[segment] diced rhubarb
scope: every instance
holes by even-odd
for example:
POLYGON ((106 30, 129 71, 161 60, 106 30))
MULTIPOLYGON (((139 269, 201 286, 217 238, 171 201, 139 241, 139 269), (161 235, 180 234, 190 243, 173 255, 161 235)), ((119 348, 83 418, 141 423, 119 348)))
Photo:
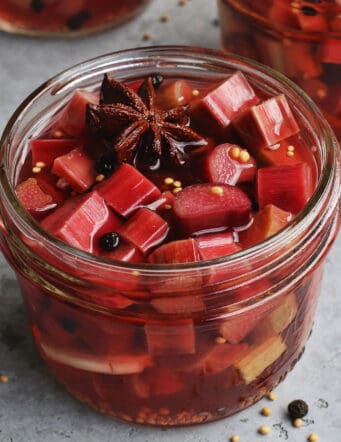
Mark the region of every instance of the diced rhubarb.
POLYGON ((323 63, 330 63, 341 64, 341 44, 340 39, 336 38, 329 38, 324 40, 324 41, 320 43, 319 58, 323 63))
POLYGON ((83 143, 79 140, 75 139, 34 139, 30 141, 30 147, 32 154, 32 163, 33 167, 37 162, 43 162, 47 168, 47 166, 51 166, 54 160, 55 159, 66 154, 77 147, 81 148, 83 143))
POLYGON ((271 337, 279 334, 283 332, 289 325, 294 319, 298 310, 298 306, 295 294, 293 293, 288 293, 285 297, 270 313, 266 315, 263 319, 254 329, 250 337, 252 343, 259 343, 271 337))
POLYGON ((210 127, 213 133, 217 131, 222 134, 230 125, 233 119, 250 107, 258 103, 259 99, 245 77, 241 72, 236 72, 216 88, 205 96, 194 103, 191 108, 191 115, 198 126, 210 127))
POLYGON ((171 109, 176 107, 180 105, 184 105, 189 103, 194 97, 192 93, 193 88, 191 86, 187 81, 183 80, 176 80, 163 85, 158 89, 156 94, 157 98, 157 105, 163 109, 171 109))
POLYGON ((160 190, 134 167, 128 164, 122 164, 117 171, 106 180, 101 185, 97 187, 98 193, 105 199, 106 203, 116 211, 120 215, 126 217, 138 208, 144 205, 151 203, 159 198, 161 194, 160 190))
POLYGON ((153 321, 149 320, 144 326, 149 354, 155 356, 165 354, 180 354, 184 353, 195 354, 195 334, 192 320, 180 320, 171 322, 161 321, 153 321))
POLYGON ((141 253, 145 254, 158 245, 165 239, 169 231, 169 227, 166 221, 156 213, 146 208, 137 209, 137 212, 117 230, 119 234, 126 242, 130 243, 138 249, 141 253))
POLYGON ((305 163, 289 166, 270 167, 258 169, 257 180, 257 191, 259 207, 262 208, 269 204, 275 205, 283 210, 296 214, 304 207, 313 193, 314 185, 312 179, 312 175, 309 166, 305 163))
POLYGON ((83 192, 89 189, 94 184, 97 174, 95 170, 93 161, 81 148, 75 148, 70 152, 55 159, 53 163, 52 172, 61 178, 65 179, 73 189, 79 192, 83 192))
POLYGON ((269 99, 257 106, 253 106, 240 117, 234 121, 234 125, 239 134, 247 146, 254 151, 267 146, 271 146, 286 138, 287 138, 299 132, 299 128, 285 96, 281 95, 269 99))
POLYGON ((45 357, 53 361, 67 366, 86 371, 91 372, 114 375, 128 375, 142 372, 147 367, 152 365, 152 360, 148 354, 138 353, 134 354, 108 355, 102 357, 96 356, 92 354, 74 350, 72 351, 65 350, 60 347, 54 347, 42 341, 38 344, 42 351, 45 357))
POLYGON ((70 199, 62 206, 58 208, 52 213, 43 219, 41 223, 42 227, 49 232, 72 246, 88 252, 93 252, 93 238, 107 220, 109 215, 109 210, 104 201, 95 190, 92 193, 75 197, 70 199))
POLYGON ((44 193, 51 195, 53 204, 61 205, 65 201, 68 196, 68 192, 64 190, 58 188, 56 185, 58 178, 54 175, 48 172, 49 173, 40 173, 36 175, 36 179, 39 186, 44 193))
POLYGON ((185 314, 205 311, 206 309, 205 303, 200 295, 193 295, 191 296, 182 296, 164 297, 152 299, 151 303, 155 310, 161 313, 168 314, 185 314))
POLYGON ((255 160, 251 157, 247 151, 234 144, 226 143, 215 147, 206 157, 204 163, 205 175, 210 183, 222 183, 234 185, 240 182, 252 181, 255 175, 257 166, 255 160))
POLYGON ((108 252, 101 252, 101 255, 111 259, 126 262, 130 262, 134 263, 143 262, 145 261, 143 254, 135 247, 131 244, 121 243, 114 251, 108 252))
POLYGON ((32 213, 39 212, 43 212, 50 209, 54 206, 52 196, 46 193, 42 190, 38 184, 37 180, 34 178, 29 178, 16 186, 16 192, 17 196, 21 203, 26 209, 32 213))
POLYGON ((140 398, 146 399, 152 396, 165 395, 169 395, 177 393, 185 386, 184 376, 182 374, 170 369, 161 367, 151 367, 153 368, 148 368, 141 374, 134 376, 131 378, 133 390, 137 395, 140 398))
POLYGON ((286 349, 286 345, 280 336, 274 336, 261 343, 260 345, 250 346, 246 353, 239 360, 234 363, 235 368, 239 371, 241 377, 247 385, 253 382, 262 372, 279 358, 283 354, 286 349))
POLYGON ((292 214, 277 207, 271 204, 267 205, 254 215, 253 221, 250 227, 243 231, 239 232, 239 240, 244 248, 250 247, 263 241, 278 232, 288 224, 292 218, 292 214))
POLYGON ((72 136, 77 137, 81 135, 85 132, 86 126, 86 108, 88 103, 94 104, 98 104, 99 101, 98 94, 86 90, 78 89, 74 94, 65 107, 59 114, 57 119, 53 127, 53 130, 59 130, 68 135, 72 136))
POLYGON ((199 249, 199 253, 202 260, 207 260, 216 258, 224 256, 241 250, 240 246, 234 242, 234 238, 232 232, 221 232, 217 233, 202 235, 195 238, 199 249))
POLYGON ((251 207, 251 202, 247 195, 238 187, 225 184, 220 184, 216 186, 212 184, 197 184, 187 187, 178 193, 173 205, 174 212, 179 224, 181 231, 187 234, 204 231, 208 229, 235 227, 248 224, 251 207))
POLYGON ((200 361, 196 363, 194 368, 199 368, 201 374, 205 375, 209 375, 213 374, 218 373, 225 370, 231 366, 236 359, 239 359, 249 346, 245 343, 233 345, 226 343, 224 344, 218 344, 203 357, 200 361))
POLYGON ((159 247, 148 256, 148 262, 155 264, 171 264, 178 263, 195 262, 200 260, 200 256, 198 248, 196 243, 194 239, 187 239, 185 240, 180 240, 167 243, 159 247))

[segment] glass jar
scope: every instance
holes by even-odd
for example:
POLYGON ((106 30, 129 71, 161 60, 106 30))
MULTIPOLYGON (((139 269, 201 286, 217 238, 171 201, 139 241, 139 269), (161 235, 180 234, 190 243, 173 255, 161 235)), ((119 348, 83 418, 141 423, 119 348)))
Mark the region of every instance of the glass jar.
POLYGON ((315 105, 290 81, 266 68, 237 57, 203 49, 187 47, 156 47, 114 53, 91 60, 72 68, 48 81, 27 98, 12 117, 2 137, 0 178, 1 248, 17 274, 28 312, 33 335, 39 352, 55 376, 71 394, 100 412, 134 423, 164 426, 186 425, 212 421, 230 415, 256 402, 283 380, 301 356, 311 329, 326 255, 336 236, 340 222, 340 153, 335 136, 315 105), (302 134, 309 140, 320 173, 316 191, 304 209, 277 235, 253 247, 226 257, 198 263, 159 265, 115 262, 74 249, 45 232, 21 206, 13 190, 28 149, 28 140, 45 126, 77 87, 98 89, 105 71, 114 74, 115 78, 132 81, 154 72, 156 64, 159 73, 168 76, 217 81, 237 70, 242 71, 253 85, 267 94, 285 93, 302 128, 302 134), (243 301, 236 302, 236 294, 242 294, 243 301))
POLYGON ((1 0, 0 7, 0 30, 13 33, 25 34, 37 36, 78 36, 87 34, 115 26, 120 23, 131 18, 143 10, 150 0, 44 0, 1 0))
POLYGON ((280 0, 218 0, 223 48, 232 52, 255 59, 283 73, 300 85, 320 107, 333 128, 339 140, 341 139, 341 5, 338 0, 300 1, 280 0))

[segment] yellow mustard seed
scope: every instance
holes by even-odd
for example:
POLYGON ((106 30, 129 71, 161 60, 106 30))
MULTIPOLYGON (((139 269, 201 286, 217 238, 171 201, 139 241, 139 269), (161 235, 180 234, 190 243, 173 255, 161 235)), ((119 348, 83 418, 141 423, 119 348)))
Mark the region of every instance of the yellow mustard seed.
POLYGON ((297 428, 301 427, 303 423, 302 419, 298 418, 297 418, 293 420, 293 426, 297 428))
POLYGON ((224 344, 226 343, 226 339, 222 336, 219 336, 215 338, 215 342, 218 344, 224 344))
POLYGON ((288 157, 292 157, 296 154, 292 151, 287 151, 287 155, 288 157))
POLYGON ((181 181, 177 180, 173 182, 173 186, 177 188, 182 187, 182 185, 181 181))
POLYGON ((294 152, 295 150, 295 146, 291 145, 290 144, 287 148, 287 151, 290 152, 294 152))
POLYGON ((164 184, 169 185, 173 184, 174 183, 174 179, 171 177, 166 177, 164 180, 164 184))
POLYGON ((42 169, 39 167, 36 166, 32 168, 32 172, 36 174, 40 173, 42 169))
POLYGON ((95 180, 97 181, 95 182, 101 182, 105 179, 105 175, 101 174, 99 174, 100 175, 97 175, 95 180))
POLYGON ((146 40, 150 40, 152 39, 152 35, 151 32, 145 32, 143 35, 143 40, 148 41, 146 40))
POLYGON ((169 21, 170 20, 170 16, 169 14, 165 14, 161 16, 161 21, 164 22, 164 23, 169 21))
POLYGON ((272 401, 275 401, 277 399, 277 395, 273 392, 269 392, 267 395, 267 398, 272 401))
POLYGON ((250 160, 250 155, 246 150, 243 150, 240 152, 239 159, 242 163, 245 163, 250 160))
POLYGON ((327 90, 328 89, 324 88, 321 87, 317 89, 316 92, 317 97, 321 98, 325 98, 327 95, 327 90))
POLYGON ((263 407, 261 410, 261 414, 264 416, 270 416, 272 413, 271 409, 268 407, 263 407))
POLYGON ((180 5, 178 6, 183 6, 187 5, 188 1, 189 0, 179 0, 178 4, 180 5))
POLYGON ((222 196, 224 192, 224 191, 223 187, 219 186, 213 186, 211 187, 211 191, 214 195, 215 194, 219 196, 222 196))
POLYGON ((308 441, 311 442, 318 442, 319 438, 319 436, 315 433, 311 433, 308 437, 308 441))
POLYGON ((258 430, 259 434, 263 435, 267 435, 269 434, 271 430, 269 426, 262 425, 258 430))
POLYGON ((40 161, 36 163, 35 166, 39 168, 43 168, 47 166, 46 165, 44 162, 40 161))
POLYGON ((172 205, 170 204, 165 204, 164 207, 164 209, 168 210, 172 209, 172 205))
POLYGON ((55 130, 52 135, 53 135, 54 138, 62 138, 63 136, 63 132, 60 130, 55 130))
POLYGON ((183 100, 184 102, 185 97, 184 99, 184 96, 179 96, 177 99, 177 100, 180 104, 183 100))
POLYGON ((8 383, 9 379, 9 377, 7 375, 3 374, 1 375, 0 376, 0 382, 3 383, 8 383))
POLYGON ((182 187, 177 187, 175 188, 174 188, 172 192, 174 193, 172 194, 176 194, 182 191, 183 190, 182 187))
POLYGON ((192 91, 192 95, 195 96, 199 96, 200 92, 198 89, 193 89, 192 91))
POLYGON ((139 276, 140 274, 140 272, 136 270, 133 270, 131 274, 134 276, 139 276))
POLYGON ((238 442, 240 441, 240 437, 237 435, 233 435, 232 437, 231 435, 230 442, 238 442))
POLYGON ((234 159, 238 159, 240 155, 241 151, 242 150, 238 147, 233 147, 230 152, 230 156, 234 159))

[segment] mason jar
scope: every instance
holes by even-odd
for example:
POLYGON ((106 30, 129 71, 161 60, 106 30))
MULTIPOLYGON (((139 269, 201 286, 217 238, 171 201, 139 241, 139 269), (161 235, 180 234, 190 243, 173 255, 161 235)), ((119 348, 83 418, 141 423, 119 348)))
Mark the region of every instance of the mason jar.
POLYGON ((44 0, 1 0, 0 9, 0 30, 8 32, 36 36, 77 36, 84 35, 115 26, 135 16, 143 10, 150 0, 44 0))
POLYGON ((175 426, 197 424, 223 418, 245 408, 259 400, 285 378, 301 356, 312 326, 323 273, 323 264, 340 226, 340 153, 335 136, 321 113, 309 98, 288 79, 265 67, 238 57, 200 48, 186 47, 156 47, 117 52, 87 61, 54 77, 34 91, 20 106, 10 120, 1 139, 0 202, 2 251, 17 275, 37 349, 55 377, 72 395, 100 412, 133 423, 161 426, 175 426), (156 64, 159 74, 176 78, 189 78, 195 82, 207 81, 218 82, 237 70, 242 71, 251 84, 266 95, 285 94, 314 156, 318 171, 317 188, 304 209, 280 232, 257 245, 225 257, 193 263, 167 265, 126 263, 100 257, 75 249, 43 230, 21 205, 14 191, 23 162, 28 153, 28 140, 40 131, 65 104, 76 88, 98 89, 106 71, 121 80, 134 81, 154 72, 156 64))
POLYGON ((223 48, 241 55, 253 58, 283 73, 301 86, 319 106, 332 126, 339 140, 341 139, 341 3, 337 0, 304 1, 276 0, 218 0, 223 48))

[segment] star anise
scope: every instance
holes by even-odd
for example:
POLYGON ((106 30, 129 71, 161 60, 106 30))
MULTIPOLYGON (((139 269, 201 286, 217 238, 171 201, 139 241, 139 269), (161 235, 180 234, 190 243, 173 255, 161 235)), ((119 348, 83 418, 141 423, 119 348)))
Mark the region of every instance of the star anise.
POLYGON ((123 83, 105 75, 101 88, 101 100, 99 105, 88 104, 87 111, 87 126, 94 135, 103 139, 112 141, 112 145, 119 163, 124 162, 136 163, 137 160, 142 160, 151 167, 158 167, 161 162, 171 162, 179 167, 187 163, 189 150, 206 145, 207 141, 190 127, 190 120, 188 114, 188 106, 182 105, 169 110, 163 110, 157 107, 155 89, 153 85, 152 77, 147 77, 136 92, 123 83))

